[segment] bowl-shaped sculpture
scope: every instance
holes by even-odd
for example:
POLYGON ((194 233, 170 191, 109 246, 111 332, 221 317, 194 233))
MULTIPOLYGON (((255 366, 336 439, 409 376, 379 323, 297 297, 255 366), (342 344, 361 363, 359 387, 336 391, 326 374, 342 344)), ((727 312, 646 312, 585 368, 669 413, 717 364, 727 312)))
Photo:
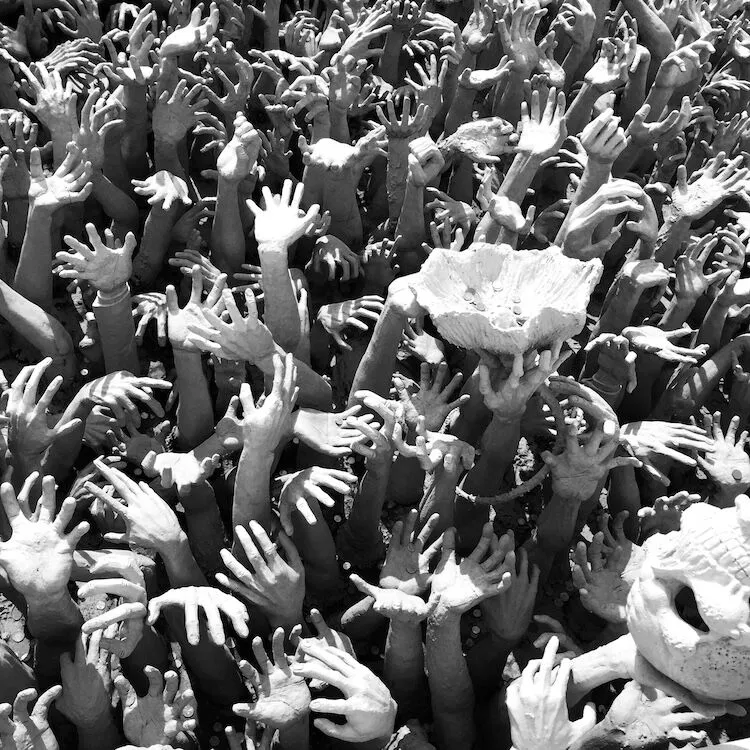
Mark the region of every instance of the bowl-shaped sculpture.
POLYGON ((506 245, 474 243, 464 253, 436 248, 430 255, 412 285, 419 304, 427 310, 441 335, 452 344, 468 349, 482 349, 498 354, 516 354, 549 347, 555 341, 568 338, 580 332, 585 324, 587 307, 591 293, 602 273, 602 264, 598 259, 583 261, 566 257, 558 249, 517 251, 506 245))

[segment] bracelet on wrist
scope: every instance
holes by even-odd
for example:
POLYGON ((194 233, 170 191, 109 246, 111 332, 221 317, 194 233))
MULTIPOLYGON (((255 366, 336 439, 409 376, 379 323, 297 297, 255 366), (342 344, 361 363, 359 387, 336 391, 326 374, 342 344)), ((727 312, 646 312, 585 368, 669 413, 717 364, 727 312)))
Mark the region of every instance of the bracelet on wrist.
POLYGON ((614 381, 606 380, 599 375, 600 371, 597 372, 590 380, 590 381, 598 392, 604 395, 609 395, 611 396, 619 394, 624 385, 623 383, 614 383, 614 381))

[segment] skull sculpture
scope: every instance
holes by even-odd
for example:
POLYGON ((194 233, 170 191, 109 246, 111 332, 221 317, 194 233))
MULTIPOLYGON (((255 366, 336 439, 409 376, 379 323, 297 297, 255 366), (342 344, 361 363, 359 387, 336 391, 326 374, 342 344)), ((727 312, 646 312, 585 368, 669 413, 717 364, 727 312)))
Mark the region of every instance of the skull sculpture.
POLYGON ((657 669, 695 694, 722 700, 736 700, 750 697, 750 509, 750 497, 739 495, 733 508, 719 509, 704 503, 695 504, 683 512, 680 530, 651 537, 644 545, 645 558, 629 594, 627 605, 628 627, 640 653, 657 669))
POLYGON ((427 310, 442 336, 453 344, 468 349, 481 349, 500 354, 515 354, 548 347, 554 342, 578 334, 583 327, 590 295, 602 272, 602 264, 598 259, 583 261, 566 257, 558 249, 517 251, 506 245, 474 243, 464 253, 435 248, 412 283, 418 302, 427 310))

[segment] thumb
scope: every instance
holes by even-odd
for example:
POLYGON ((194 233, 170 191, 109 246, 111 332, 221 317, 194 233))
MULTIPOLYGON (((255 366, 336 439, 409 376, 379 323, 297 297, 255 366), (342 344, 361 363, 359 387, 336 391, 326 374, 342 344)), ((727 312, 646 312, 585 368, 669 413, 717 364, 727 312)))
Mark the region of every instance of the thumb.
POLYGON ((349 576, 351 581, 359 591, 363 593, 367 596, 372 596, 373 598, 377 598, 378 591, 377 587, 373 586, 365 581, 360 576, 353 574, 349 576))
POLYGON ((158 620, 161 613, 161 601, 153 600, 148 603, 148 621, 147 619, 149 625, 154 625, 157 620, 158 620))
POLYGON ((572 723, 573 731, 578 738, 590 731, 596 725, 596 710, 594 702, 589 702, 584 706, 582 718, 572 723))

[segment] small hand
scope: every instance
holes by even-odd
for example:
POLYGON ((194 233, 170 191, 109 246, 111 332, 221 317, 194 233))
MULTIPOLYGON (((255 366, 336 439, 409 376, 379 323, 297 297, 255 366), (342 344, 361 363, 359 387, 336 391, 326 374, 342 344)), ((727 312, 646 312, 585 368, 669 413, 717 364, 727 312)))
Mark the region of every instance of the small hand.
POLYGON ((308 504, 308 498, 318 502, 328 507, 334 507, 335 502, 323 488, 345 495, 352 491, 352 485, 356 484, 357 476, 347 472, 321 467, 312 467, 281 477, 282 489, 279 501, 279 511, 281 524, 285 532, 291 537, 294 532, 292 512, 297 511, 309 525, 317 524, 317 519, 315 514, 308 504))
POLYGON ((197 7, 192 11, 188 24, 174 31, 165 38, 159 49, 160 57, 175 56, 190 53, 194 53, 211 40, 219 26, 220 17, 219 8, 215 3, 211 3, 208 18, 202 22, 203 6, 197 7))
POLYGON ((701 501, 701 496, 697 494, 691 494, 686 491, 681 491, 673 495, 660 497, 656 499, 653 506, 641 508, 638 512, 638 517, 640 521, 640 535, 643 540, 655 533, 666 534, 672 531, 679 531, 682 512, 693 504, 701 501))
POLYGON ((383 740, 391 735, 393 731, 396 712, 396 706, 387 687, 369 670, 348 653, 336 648, 314 644, 302 644, 301 648, 305 654, 306 661, 292 665, 292 671, 301 677, 318 679, 340 690, 344 696, 343 700, 317 698, 310 703, 310 711, 340 715, 346 718, 345 724, 336 724, 328 719, 314 719, 314 726, 328 736, 348 742, 364 742, 376 739, 383 740))
POLYGON ((65 265, 57 273, 62 278, 70 278, 78 281, 85 280, 97 289, 106 292, 112 292, 127 283, 132 273, 132 254, 137 243, 132 231, 126 235, 124 244, 115 238, 110 229, 105 230, 103 242, 94 225, 88 222, 86 229, 93 250, 70 235, 65 235, 64 240, 72 252, 57 252, 56 259, 65 265))
POLYGON ((717 411, 712 415, 704 414, 704 429, 707 437, 712 438, 714 450, 703 457, 697 456, 698 466, 710 477, 723 493, 731 494, 733 500, 736 495, 743 493, 750 487, 750 458, 745 450, 745 445, 748 439, 748 434, 745 430, 737 437, 740 419, 737 415, 733 417, 725 433, 721 430, 721 413, 717 411))
POLYGON ((441 548, 442 536, 425 549, 424 548, 439 522, 439 514, 432 514, 418 534, 415 529, 418 513, 416 509, 412 509, 403 521, 397 521, 394 525, 384 564, 380 573, 379 585, 383 589, 396 589, 411 596, 421 595, 427 588, 431 578, 430 565, 441 548))
POLYGON ((506 700, 511 726, 511 736, 515 750, 533 750, 544 747, 568 747, 592 728, 596 722, 596 711, 593 703, 588 703, 580 720, 571 723, 568 714, 566 696, 571 670, 571 661, 565 658, 555 670, 553 666, 559 643, 558 638, 552 637, 546 645, 542 659, 530 661, 519 678, 510 685, 507 692, 506 700))
POLYGON ((616 729, 626 743, 637 742, 657 743, 670 741, 696 743, 705 739, 705 732, 688 730, 681 727, 710 722, 713 716, 681 711, 683 703, 655 688, 641 685, 634 681, 627 683, 612 704, 606 718, 616 729))
POLYGON ((428 603, 418 596, 408 594, 398 589, 385 589, 369 584, 356 574, 352 574, 350 578, 352 582, 360 592, 374 599, 373 610, 388 619, 413 625, 417 625, 431 615, 436 609, 438 602, 438 598, 432 597, 428 603))
POLYGON ((38 692, 31 687, 18 693, 12 705, 8 703, 0 704, 0 742, 10 750, 58 750, 58 743, 49 725, 47 716, 49 709, 61 694, 62 687, 58 685, 48 689, 37 699, 38 692), (33 711, 29 711, 28 704, 36 700, 33 711))
POLYGON ((654 354, 667 362, 672 362, 696 364, 707 352, 707 345, 700 345, 694 348, 677 346, 673 341, 694 332, 688 326, 671 331, 665 331, 659 328, 651 326, 641 326, 637 327, 629 326, 623 330, 622 335, 628 339, 632 347, 654 354))
POLYGON ((165 211, 169 211, 175 201, 179 201, 186 205, 190 205, 192 201, 189 197, 187 185, 185 181, 165 170, 161 170, 143 180, 132 180, 135 193, 147 198, 148 204, 153 206, 161 204, 161 208, 165 211))
POLYGON ((22 369, 4 396, 6 400, 5 415, 8 425, 8 445, 15 456, 40 457, 54 443, 78 430, 81 424, 79 418, 67 422, 59 421, 53 429, 49 427, 47 411, 63 382, 63 378, 60 374, 52 380, 41 397, 37 398, 38 389, 42 378, 52 362, 51 358, 47 357, 34 366, 27 366, 22 369))
POLYGON ((445 163, 444 157, 436 145, 428 135, 414 139, 409 145, 408 170, 409 178, 416 187, 424 187, 438 177, 442 171, 445 163))
POLYGON ((5 541, 0 543, 0 564, 11 585, 31 604, 36 604, 50 597, 67 596, 66 587, 70 577, 73 553, 77 545, 90 528, 87 522, 78 523, 68 534, 65 530, 72 520, 77 506, 75 500, 67 498, 56 514, 55 480, 51 475, 42 479, 42 494, 35 514, 26 517, 10 483, 3 483, 0 487, 0 499, 11 529, 11 536, 5 541))
POLYGON ((542 452, 542 458, 551 470, 554 493, 568 500, 580 503, 590 498, 611 469, 621 466, 639 466, 641 462, 634 458, 613 458, 614 454, 619 445, 617 425, 610 420, 596 426, 586 445, 580 445, 576 425, 570 425, 565 440, 565 450, 561 455, 555 455, 548 451, 542 452))
POLYGON ((128 740, 142 747, 158 744, 169 743, 181 732, 194 730, 198 724, 195 718, 197 708, 192 688, 181 689, 180 680, 175 672, 170 670, 163 675, 154 666, 146 666, 143 670, 149 682, 148 693, 144 696, 139 696, 125 676, 120 675, 115 678, 115 686, 123 708, 123 728, 125 736, 128 740))
POLYGON ((399 375, 394 375, 393 380, 399 399, 404 407, 404 416, 409 426, 415 429, 419 416, 424 417, 426 430, 439 431, 450 413, 455 409, 460 409, 470 398, 470 394, 458 395, 457 399, 451 400, 463 377, 459 372, 447 383, 445 382, 449 374, 447 363, 443 359, 437 367, 433 380, 430 363, 424 362, 420 365, 420 382, 417 392, 410 393, 405 380, 399 375))
POLYGON ((310 263, 313 269, 318 273, 327 271, 327 279, 332 282, 336 277, 337 266, 341 268, 341 281, 351 281, 360 275, 360 257, 355 253, 342 241, 332 235, 326 235, 316 240, 313 256, 310 263))
POLYGON ((141 640, 146 612, 147 597, 143 572, 137 566, 135 570, 125 572, 123 577, 98 579, 80 585, 78 591, 79 600, 95 595, 115 596, 125 600, 121 604, 85 622, 82 627, 82 631, 85 635, 100 636, 98 643, 101 648, 114 654, 121 659, 131 655, 141 640))
POLYGON ((301 559, 289 537, 282 530, 278 536, 278 542, 285 552, 287 560, 282 557, 261 526, 255 521, 251 521, 249 527, 255 539, 241 526, 235 527, 236 539, 243 549, 250 568, 242 564, 226 549, 221 551, 221 559, 234 578, 230 579, 225 573, 218 573, 215 578, 221 585, 235 592, 260 608, 273 624, 296 623, 301 616, 305 577, 301 559))
POLYGON ((171 606, 183 607, 184 611, 185 629, 188 642, 197 646, 200 640, 199 609, 203 610, 210 639, 216 646, 224 646, 226 638, 220 614, 224 614, 230 619, 237 634, 242 638, 247 638, 249 634, 248 623, 250 619, 245 606, 233 597, 210 586, 189 586, 172 589, 148 602, 148 621, 151 626, 157 621, 163 608, 171 606))
POLYGON ((254 703, 239 703, 232 707, 234 713, 247 719, 252 719, 274 729, 283 729, 301 720, 309 712, 311 699, 310 692, 303 678, 297 675, 290 665, 289 658, 284 651, 284 628, 278 628, 273 632, 272 643, 273 661, 268 658, 261 639, 257 637, 253 638, 252 649, 259 668, 258 671, 246 661, 239 662, 240 671, 257 698, 254 703))
POLYGON ((166 502, 144 482, 137 483, 118 470, 110 467, 100 460, 96 460, 94 464, 99 472, 114 488, 119 498, 110 495, 91 482, 86 483, 86 488, 124 519, 126 526, 126 533, 114 535, 118 540, 130 542, 160 552, 171 551, 185 542, 186 538, 173 511, 166 502))
POLYGON ((432 578, 432 594, 439 597, 438 610, 458 614, 462 614, 480 602, 499 593, 510 585, 511 575, 505 562, 507 550, 504 543, 495 536, 491 524, 487 523, 483 528, 481 537, 475 549, 470 555, 459 562, 456 557, 455 546, 455 529, 451 528, 443 534, 442 555, 432 578))
POLYGON ((262 210, 254 201, 248 200, 246 204, 255 217, 254 233, 259 245, 265 244, 271 246, 279 245, 286 248, 308 231, 319 210, 318 204, 314 204, 304 213, 300 208, 304 188, 303 183, 299 183, 292 194, 292 180, 285 180, 281 195, 274 196, 268 187, 264 186, 262 192, 266 206, 262 210))
POLYGON ((74 143, 70 142, 67 149, 68 153, 60 166, 52 175, 46 176, 42 170, 41 155, 36 147, 32 149, 30 156, 30 184, 28 196, 30 203, 45 210, 53 211, 62 206, 73 203, 80 203, 86 200, 92 191, 94 185, 90 181, 93 166, 86 159, 86 153, 79 150, 74 143))
POLYGON ((107 650, 101 649, 102 631, 97 631, 89 636, 81 635, 76 639, 73 659, 69 653, 63 653, 60 658, 62 694, 55 703, 60 712, 78 727, 87 729, 95 727, 98 720, 109 715, 111 708, 111 693, 112 681, 107 650))

